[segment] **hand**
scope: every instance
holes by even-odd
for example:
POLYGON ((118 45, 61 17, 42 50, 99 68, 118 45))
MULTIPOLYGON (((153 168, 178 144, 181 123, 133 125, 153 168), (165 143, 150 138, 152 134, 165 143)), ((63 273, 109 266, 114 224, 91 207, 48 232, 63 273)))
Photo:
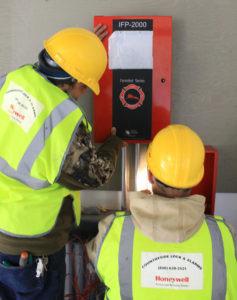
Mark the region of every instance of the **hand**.
POLYGON ((138 191, 141 192, 148 194, 152 194, 152 192, 150 190, 146 189, 144 190, 138 191))
POLYGON ((112 127, 111 130, 111 135, 116 135, 116 127, 112 127))
POLYGON ((98 24, 94 29, 93 31, 98 37, 101 41, 105 38, 104 37, 108 35, 108 31, 106 31, 107 27, 106 25, 102 26, 102 24, 98 24))
MULTIPOLYGON (((116 135, 116 127, 112 127, 111 130, 111 135, 116 135)), ((124 141, 123 142, 122 148, 123 147, 127 147, 128 145, 128 143, 124 141)))

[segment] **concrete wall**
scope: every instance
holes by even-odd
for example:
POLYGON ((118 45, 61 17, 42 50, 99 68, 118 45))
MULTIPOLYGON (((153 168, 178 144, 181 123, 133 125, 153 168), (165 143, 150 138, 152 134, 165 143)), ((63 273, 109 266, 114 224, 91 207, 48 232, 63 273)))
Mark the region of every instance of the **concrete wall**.
MULTIPOLYGON (((236 176, 237 172, 237 161, 236 157, 237 139, 236 131, 237 123, 237 103, 236 99, 237 91, 237 40, 236 36, 237 20, 237 0, 201 0, 197 1, 191 0, 102 0, 69 0, 65 1, 59 0, 12 0, 8 1, 0 1, 0 35, 1 39, 0 56, 0 75, 26 63, 34 63, 37 59, 37 55, 43 46, 43 40, 49 37, 57 31, 66 27, 83 27, 93 29, 93 15, 173 15, 173 61, 172 84, 172 123, 182 123, 190 126, 200 134, 206 144, 211 144, 219 150, 219 162, 217 192, 237 192, 236 176)), ((81 99, 81 105, 86 110, 89 120, 93 121, 93 96, 91 92, 81 99)), ((111 182, 104 189, 120 190, 120 168, 118 168, 111 182)), ((129 146, 129 151, 133 154, 133 146, 129 146)))

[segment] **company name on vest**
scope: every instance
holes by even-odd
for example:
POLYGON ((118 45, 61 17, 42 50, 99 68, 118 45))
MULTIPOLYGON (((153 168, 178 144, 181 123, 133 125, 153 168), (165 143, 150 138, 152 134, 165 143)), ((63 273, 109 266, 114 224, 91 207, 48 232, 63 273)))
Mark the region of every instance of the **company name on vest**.
POLYGON ((166 277, 162 277, 158 275, 159 276, 155 276, 155 279, 156 281, 165 282, 175 283, 180 282, 178 283, 183 282, 189 282, 189 277, 182 278, 166 277))
POLYGON ((169 255, 161 255, 163 256, 156 257, 152 259, 146 263, 142 265, 142 269, 146 267, 150 264, 158 260, 163 259, 169 258, 169 255))

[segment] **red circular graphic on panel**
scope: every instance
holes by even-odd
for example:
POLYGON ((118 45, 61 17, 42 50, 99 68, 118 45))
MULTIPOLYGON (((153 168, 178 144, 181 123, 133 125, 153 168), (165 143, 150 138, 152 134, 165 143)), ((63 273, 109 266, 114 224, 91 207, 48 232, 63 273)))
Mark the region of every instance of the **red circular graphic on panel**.
POLYGON ((144 93, 140 87, 134 84, 130 84, 127 86, 122 88, 122 90, 119 97, 121 102, 123 106, 128 108, 129 109, 134 110, 142 105, 144 101, 145 97, 144 93))

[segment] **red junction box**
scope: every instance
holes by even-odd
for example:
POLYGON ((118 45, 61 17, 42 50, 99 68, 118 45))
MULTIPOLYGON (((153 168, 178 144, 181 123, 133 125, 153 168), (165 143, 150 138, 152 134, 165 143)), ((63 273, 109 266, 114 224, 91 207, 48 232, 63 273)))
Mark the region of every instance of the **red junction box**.
MULTIPOLYGON (((150 116, 145 115, 145 122, 142 117, 136 117, 136 122, 149 127, 149 134, 147 138, 139 139, 139 136, 134 135, 133 139, 127 139, 120 135, 117 129, 118 135, 129 143, 149 143, 158 131, 170 124, 171 96, 171 75, 172 53, 172 17, 166 16, 94 16, 94 26, 102 24, 107 26, 109 34, 103 41, 105 48, 108 54, 108 42, 115 29, 114 23, 121 21, 121 24, 126 24, 125 21, 130 24, 130 28, 134 26, 148 22, 152 22, 153 38, 152 48, 153 64, 151 71, 151 81, 152 91, 150 98, 145 92, 145 99, 143 105, 136 110, 142 109, 146 101, 151 101, 150 116)), ((114 110, 114 102, 121 106, 119 115, 123 109, 128 111, 128 109, 123 107, 120 102, 124 96, 115 97, 114 90, 114 70, 109 69, 109 63, 107 68, 100 81, 101 91, 99 95, 94 97, 94 136, 95 142, 103 142, 110 134, 111 127, 116 126, 117 128, 124 123, 122 117, 117 126, 114 121, 114 117, 120 118, 114 110)), ((117 88, 121 95, 129 87, 127 86, 117 88)), ((127 124, 130 117, 124 117, 127 124)), ((136 95, 133 95, 134 100, 136 95)), ((140 97, 138 93, 138 98, 140 97)))
POLYGON ((205 154, 204 169, 205 171, 204 176, 202 180, 197 186, 192 189, 192 194, 198 194, 202 195, 206 197, 206 208, 205 213, 208 214, 214 215, 215 204, 216 186, 217 179, 218 157, 218 152, 214 147, 210 146, 205 146, 205 154))

